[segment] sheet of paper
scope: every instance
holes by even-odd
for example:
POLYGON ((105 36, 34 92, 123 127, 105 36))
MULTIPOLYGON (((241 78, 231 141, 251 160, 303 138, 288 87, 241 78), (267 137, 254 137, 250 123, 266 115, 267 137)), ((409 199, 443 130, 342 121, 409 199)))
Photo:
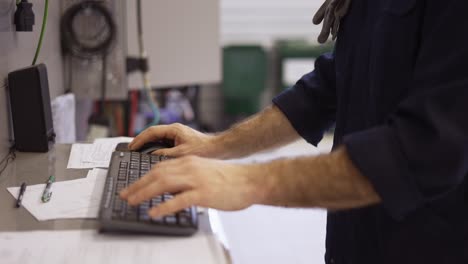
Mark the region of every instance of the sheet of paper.
POLYGON ((140 263, 166 263, 177 264, 181 263, 202 264, 222 264, 227 263, 220 246, 212 235, 205 234, 201 232, 191 237, 168 237, 125 235, 112 235, 100 234, 93 230, 81 231, 51 231, 17 232, 0 233, 0 263, 5 264, 83 264, 117 264, 140 263))
POLYGON ((116 147, 120 143, 126 143, 130 142, 134 139, 130 137, 116 137, 112 138, 106 138, 96 139, 93 144, 73 144, 70 154, 69 161, 67 167, 69 169, 76 169, 99 168, 108 168, 110 163, 112 153, 116 147))
POLYGON ((56 137, 55 139, 56 143, 67 144, 76 142, 75 111, 75 98, 74 94, 67 94, 56 97, 51 103, 51 107, 53 118, 54 132, 55 130, 56 137))
MULTIPOLYGON (((53 183, 51 190, 52 194, 51 200, 45 204, 40 199, 45 188, 45 184, 27 186, 22 202, 22 204, 37 220, 41 221, 59 219, 93 218, 97 218, 101 199, 107 173, 107 170, 101 169, 93 169, 88 174, 87 178, 53 183)), ((19 187, 12 187, 7 190, 16 198, 19 192, 19 187)))
POLYGON ((114 138, 108 138, 96 139, 92 145, 92 147, 89 151, 89 155, 85 155, 84 161, 88 162, 92 162, 102 164, 107 164, 107 168, 110 162, 112 153, 115 149, 118 144, 126 142, 126 143, 131 142, 134 138, 126 137, 116 137, 114 138))
POLYGON ((91 144, 73 144, 71 150, 69 159, 67 167, 69 169, 81 169, 100 168, 104 168, 108 167, 108 162, 93 162, 87 161, 87 156, 89 156, 92 151, 93 145, 91 144))

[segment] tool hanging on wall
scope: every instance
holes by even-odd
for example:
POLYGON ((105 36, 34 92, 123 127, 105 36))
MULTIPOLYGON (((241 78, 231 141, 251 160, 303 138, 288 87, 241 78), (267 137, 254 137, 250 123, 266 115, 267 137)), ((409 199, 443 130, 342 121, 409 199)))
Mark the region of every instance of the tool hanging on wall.
MULTIPOLYGON (((99 110, 90 117, 89 122, 89 129, 88 136, 92 138, 109 136, 109 129, 110 123, 105 114, 105 109, 107 82, 107 57, 114 45, 116 40, 116 25, 111 13, 102 2, 95 1, 84 1, 71 6, 64 14, 61 19, 61 37, 62 47, 64 54, 86 61, 102 60, 101 94, 99 110)), ((71 83, 72 70, 69 64, 69 83, 71 83)))

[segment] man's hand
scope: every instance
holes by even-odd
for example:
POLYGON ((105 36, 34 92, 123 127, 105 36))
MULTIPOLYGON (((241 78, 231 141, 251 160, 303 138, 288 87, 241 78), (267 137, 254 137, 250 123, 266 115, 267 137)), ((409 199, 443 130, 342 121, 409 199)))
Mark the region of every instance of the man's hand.
POLYGON ((188 207, 195 205, 223 210, 240 210, 246 208, 259 201, 262 193, 259 189, 259 185, 265 184, 257 181, 249 175, 255 175, 254 171, 250 170, 246 165, 240 165, 230 164, 223 161, 209 159, 192 156, 187 156, 181 158, 168 160, 155 165, 149 173, 131 186, 123 190, 120 195, 122 199, 127 200, 129 204, 134 206, 153 197, 158 196, 167 192, 177 194, 173 199, 149 210, 150 217, 157 217, 174 213, 188 207))
POLYGON ((179 124, 154 126, 145 130, 132 141, 129 145, 130 150, 137 150, 146 143, 162 139, 167 139, 174 140, 175 148, 164 149, 158 150, 153 154, 177 157, 193 155, 210 158, 227 159, 239 158, 250 154, 286 144, 298 139, 299 136, 282 112, 275 106, 269 106, 261 112, 221 133, 214 135, 209 135, 201 133, 189 127, 179 124))
POLYGON ((139 135, 128 145, 131 150, 137 150, 146 143, 163 139, 169 139, 174 141, 175 147, 171 148, 157 150, 152 154, 163 155, 174 157, 178 157, 188 155, 194 155, 206 157, 215 157, 217 153, 221 152, 219 145, 217 146, 214 142, 214 136, 204 134, 182 124, 174 124, 170 125, 160 125, 151 127, 145 130, 139 135))

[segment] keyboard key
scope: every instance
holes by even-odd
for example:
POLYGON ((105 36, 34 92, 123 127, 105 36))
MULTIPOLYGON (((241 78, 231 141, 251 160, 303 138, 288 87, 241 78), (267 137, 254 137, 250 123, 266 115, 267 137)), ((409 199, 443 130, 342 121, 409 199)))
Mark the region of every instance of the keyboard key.
POLYGON ((150 159, 151 159, 151 163, 154 164, 159 162, 160 160, 159 161, 159 156, 153 155, 152 155, 150 159))
POLYGON ((122 211, 122 205, 123 207, 122 200, 118 199, 119 200, 115 200, 114 203, 113 211, 119 212, 122 211))
POLYGON ((116 194, 118 194, 124 189, 125 185, 122 183, 117 183, 116 190, 115 188, 116 194))
POLYGON ((140 212, 144 212, 145 213, 151 208, 150 201, 146 201, 144 202, 141 204, 140 204, 139 208, 140 206, 140 212))
POLYGON ((167 201, 172 199, 173 197, 173 195, 167 193, 166 192, 163 196, 164 201, 167 201))
MULTIPOLYGON (((119 202, 122 204, 121 208, 122 216, 124 216, 127 209, 127 202, 120 199, 119 198, 119 202)), ((117 199, 117 196, 116 197, 117 199)))
POLYGON ((131 177, 133 178, 129 178, 128 183, 130 185, 134 184, 138 179, 137 177, 131 177))
POLYGON ((125 213, 125 219, 129 221, 134 221, 138 220, 138 207, 129 206, 128 205, 127 210, 125 213))
POLYGON ((175 225, 177 224, 177 220, 176 216, 172 215, 168 216, 167 216, 164 218, 166 223, 170 225, 175 225))
POLYGON ((142 221, 148 222, 152 219, 151 218, 147 213, 147 212, 140 211, 139 220, 142 221))
POLYGON ((127 179, 127 175, 125 174, 119 174, 117 180, 120 181, 125 182, 127 179))
POLYGON ((154 218, 151 218, 151 219, 153 223, 162 224, 164 223, 164 218, 162 217, 158 217, 154 218))
POLYGON ((178 215, 178 224, 182 226, 190 226, 192 221, 191 222, 191 218, 186 216, 178 215))
POLYGON ((138 170, 139 168, 139 162, 131 162, 130 165, 130 169, 133 170, 138 170))
POLYGON ((163 199, 162 201, 162 197, 158 196, 159 197, 155 197, 151 200, 152 202, 151 206, 156 206, 162 203, 163 199))
POLYGON ((191 218, 191 214, 188 214, 184 212, 180 212, 176 215, 179 217, 179 221, 184 221, 185 218, 188 221, 192 221, 190 220, 191 218))

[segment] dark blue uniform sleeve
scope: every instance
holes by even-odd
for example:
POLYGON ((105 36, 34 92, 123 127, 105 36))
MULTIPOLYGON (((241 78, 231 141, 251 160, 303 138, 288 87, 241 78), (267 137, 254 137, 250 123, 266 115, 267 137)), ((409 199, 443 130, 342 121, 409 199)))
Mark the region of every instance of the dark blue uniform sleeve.
POLYGON ((461 184, 468 173, 468 36, 465 32, 468 27, 468 19, 466 13, 468 6, 466 0, 454 0, 427 4, 426 17, 422 30, 421 42, 408 95, 388 119, 385 125, 347 136, 344 141, 351 159, 361 171, 371 182, 381 197, 385 208, 396 219, 401 219, 426 204, 443 196, 461 184))
POLYGON ((315 70, 301 78, 292 88, 288 89, 273 99, 273 103, 282 111, 295 129, 303 138, 313 145, 317 145, 323 137, 323 132, 333 124, 336 114, 336 99, 335 76, 334 58, 333 54, 328 53, 319 57, 315 63, 315 70))

